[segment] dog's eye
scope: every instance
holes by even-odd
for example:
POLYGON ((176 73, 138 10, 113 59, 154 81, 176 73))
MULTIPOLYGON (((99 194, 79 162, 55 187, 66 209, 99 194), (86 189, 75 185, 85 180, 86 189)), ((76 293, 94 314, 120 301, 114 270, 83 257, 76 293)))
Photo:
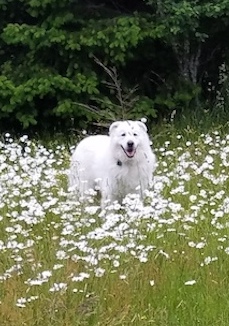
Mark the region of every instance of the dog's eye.
POLYGON ((126 133, 122 133, 121 136, 124 137, 126 136, 126 133))
POLYGON ((132 134, 135 136, 138 136, 138 134, 136 133, 132 134))

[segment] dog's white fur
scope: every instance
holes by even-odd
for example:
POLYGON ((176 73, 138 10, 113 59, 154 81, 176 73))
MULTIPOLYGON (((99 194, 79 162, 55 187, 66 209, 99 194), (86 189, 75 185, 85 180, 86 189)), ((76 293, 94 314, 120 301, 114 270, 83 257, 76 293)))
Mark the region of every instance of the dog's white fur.
POLYGON ((144 191, 150 187, 156 163, 156 158, 150 146, 150 141, 147 132, 147 128, 145 124, 139 121, 119 121, 111 124, 109 131, 109 136, 101 135, 90 136, 82 140, 76 148, 72 156, 69 177, 69 186, 76 189, 81 197, 87 190, 99 187, 102 196, 101 205, 103 208, 108 201, 111 202, 117 200, 121 203, 122 199, 128 194, 133 193, 139 193, 142 199, 144 191))

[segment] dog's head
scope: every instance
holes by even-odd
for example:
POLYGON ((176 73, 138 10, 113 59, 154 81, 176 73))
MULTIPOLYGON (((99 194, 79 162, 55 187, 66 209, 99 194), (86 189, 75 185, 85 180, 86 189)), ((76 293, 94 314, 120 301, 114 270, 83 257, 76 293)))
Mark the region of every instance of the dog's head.
POLYGON ((124 157, 128 159, 134 158, 139 147, 141 147, 145 144, 149 145, 149 141, 147 133, 147 127, 143 122, 139 121, 132 121, 119 121, 112 123, 109 129, 109 133, 112 140, 112 145, 114 146, 114 150, 122 149, 122 155, 124 152, 124 157))

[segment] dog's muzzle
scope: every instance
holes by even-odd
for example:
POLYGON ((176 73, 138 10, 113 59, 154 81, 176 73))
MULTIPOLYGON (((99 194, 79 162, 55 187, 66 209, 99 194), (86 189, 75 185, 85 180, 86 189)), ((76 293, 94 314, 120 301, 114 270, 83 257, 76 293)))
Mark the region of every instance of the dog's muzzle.
POLYGON ((136 152, 136 149, 134 145, 134 142, 133 141, 129 141, 128 140, 127 145, 125 149, 122 145, 123 150, 127 156, 129 158, 135 157, 134 156, 136 152))

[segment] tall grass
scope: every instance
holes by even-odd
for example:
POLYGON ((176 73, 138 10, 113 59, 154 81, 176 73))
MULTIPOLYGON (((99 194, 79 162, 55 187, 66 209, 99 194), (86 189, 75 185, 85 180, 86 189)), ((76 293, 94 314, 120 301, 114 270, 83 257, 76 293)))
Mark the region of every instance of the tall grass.
POLYGON ((56 326, 89 325, 156 325, 169 326, 212 325, 229 326, 229 302, 228 297, 229 275, 229 198, 228 194, 229 138, 226 132, 214 131, 202 134, 191 128, 181 135, 171 128, 162 130, 155 138, 154 144, 158 162, 153 188, 148 192, 144 207, 135 196, 129 196, 122 208, 115 204, 112 210, 101 214, 97 202, 92 198, 90 203, 86 206, 67 192, 67 171, 69 163, 69 154, 65 145, 56 145, 50 148, 30 140, 25 135, 15 142, 8 133, 0 143, 0 282, 0 316, 1 326, 36 325, 56 326))

